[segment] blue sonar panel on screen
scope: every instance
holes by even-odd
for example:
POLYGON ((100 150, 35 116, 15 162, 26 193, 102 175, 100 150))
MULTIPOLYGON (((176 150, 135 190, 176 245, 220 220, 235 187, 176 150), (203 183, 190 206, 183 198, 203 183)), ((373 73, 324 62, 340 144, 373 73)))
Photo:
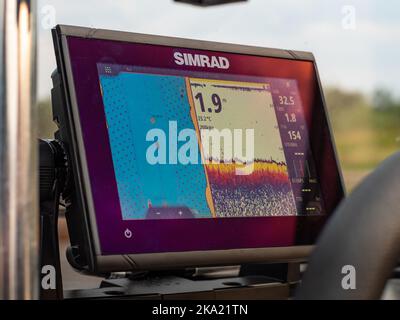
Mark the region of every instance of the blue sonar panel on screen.
MULTIPOLYGON (((161 130, 166 133, 167 144, 174 139, 169 139, 171 120, 177 124, 176 132, 186 129, 195 129, 191 117, 185 78, 181 77, 127 73, 121 73, 115 76, 100 75, 100 81, 115 172, 123 219, 156 219, 159 214, 165 218, 211 218, 212 216, 206 197, 207 180, 202 163, 185 165, 179 163, 172 165, 151 165, 146 157, 149 143, 146 139, 147 134, 155 129, 161 130)), ((166 148, 166 158, 170 159, 169 148, 166 148)), ((180 148, 185 142, 178 142, 176 148, 180 148)))

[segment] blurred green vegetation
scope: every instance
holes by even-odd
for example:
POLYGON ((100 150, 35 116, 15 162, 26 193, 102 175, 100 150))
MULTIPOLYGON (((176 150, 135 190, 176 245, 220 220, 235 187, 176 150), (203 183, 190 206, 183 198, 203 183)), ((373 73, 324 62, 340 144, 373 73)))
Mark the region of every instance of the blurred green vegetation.
POLYGON ((340 160, 348 189, 350 190, 367 174, 374 169, 377 165, 399 149, 400 145, 400 100, 395 99, 388 90, 379 89, 374 92, 370 98, 358 92, 350 92, 341 90, 337 88, 328 88, 325 93, 340 160))
MULTIPOLYGON (((350 190, 367 174, 371 171, 381 162, 400 148, 400 99, 395 99, 388 90, 378 89, 369 97, 358 92, 351 92, 336 88, 328 88, 325 91, 326 99, 335 137, 340 160, 348 189, 350 190)), ((39 138, 52 138, 56 129, 52 119, 50 98, 39 102, 39 138)))

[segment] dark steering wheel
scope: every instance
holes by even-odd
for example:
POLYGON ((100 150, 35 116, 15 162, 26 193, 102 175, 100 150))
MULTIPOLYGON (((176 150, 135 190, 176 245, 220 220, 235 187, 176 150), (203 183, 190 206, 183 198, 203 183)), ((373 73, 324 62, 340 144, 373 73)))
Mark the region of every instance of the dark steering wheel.
POLYGON ((380 299, 386 284, 398 262, 400 255, 400 152, 387 160, 356 189, 340 206, 326 227, 317 245, 297 294, 297 299, 380 299), (346 270, 351 270, 354 274, 354 285, 351 289, 341 283, 346 275, 346 270))

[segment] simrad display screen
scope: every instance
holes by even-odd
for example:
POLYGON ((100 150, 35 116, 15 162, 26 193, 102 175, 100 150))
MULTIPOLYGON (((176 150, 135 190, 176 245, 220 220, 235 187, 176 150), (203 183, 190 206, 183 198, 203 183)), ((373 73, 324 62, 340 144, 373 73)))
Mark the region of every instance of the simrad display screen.
MULTIPOLYGON (((161 219, 289 216, 324 213, 314 162, 308 143, 308 134, 296 80, 290 79, 278 79, 238 76, 223 76, 211 73, 205 74, 106 64, 98 64, 99 72, 112 155, 123 219, 161 219)), ((189 57, 195 61, 196 57, 189 57)))
POLYGON ((86 164, 94 210, 95 227, 102 255, 276 247, 313 244, 320 229, 341 198, 342 192, 338 170, 315 68, 313 62, 297 60, 104 40, 68 37, 67 40, 86 164))

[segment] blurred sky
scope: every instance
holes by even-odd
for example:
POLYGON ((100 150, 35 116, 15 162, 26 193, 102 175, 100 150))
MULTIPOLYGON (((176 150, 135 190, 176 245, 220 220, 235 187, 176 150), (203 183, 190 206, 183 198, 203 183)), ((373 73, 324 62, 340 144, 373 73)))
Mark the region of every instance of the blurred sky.
POLYGON ((242 3, 206 8, 202 8, 176 3, 170 0, 39 0, 39 98, 48 98, 51 86, 50 76, 55 67, 55 62, 51 38, 50 27, 54 24, 67 24, 171 36, 298 50, 312 51, 316 55, 323 84, 327 86, 338 86, 347 90, 360 90, 368 94, 378 87, 383 87, 392 91, 395 96, 400 97, 400 83, 398 74, 400 70, 400 0, 346 0, 250 0, 246 3, 242 3), (352 6, 355 10, 355 21, 351 19, 354 15, 345 6, 352 6))

